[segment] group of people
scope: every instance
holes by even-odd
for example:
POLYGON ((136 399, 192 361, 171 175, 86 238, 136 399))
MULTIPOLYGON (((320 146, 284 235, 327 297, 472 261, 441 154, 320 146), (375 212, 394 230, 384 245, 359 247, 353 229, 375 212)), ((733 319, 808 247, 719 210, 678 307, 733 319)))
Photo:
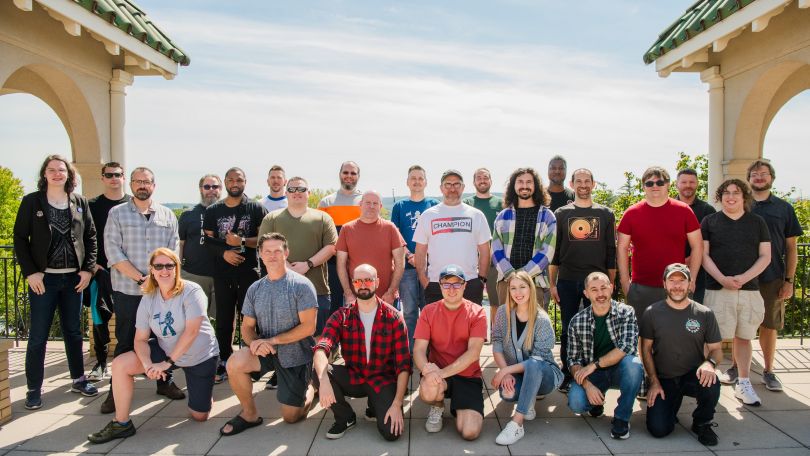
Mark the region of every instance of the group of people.
POLYGON ((183 368, 191 418, 205 421, 211 409, 214 384, 227 381, 241 404, 241 412, 219 430, 226 437, 263 423, 253 395, 253 383, 272 371, 264 388, 276 390, 284 422, 304 420, 316 400, 336 417, 325 437, 338 439, 358 422, 348 397, 367 397, 365 419, 376 422, 381 437, 395 441, 404 431, 403 404, 414 365, 421 374, 417 394, 429 407, 425 424, 428 433, 442 430, 447 398, 459 434, 468 441, 479 437, 484 417, 483 380, 479 357, 484 344, 490 340, 497 372, 490 383, 505 401, 517 403, 512 417, 495 441, 506 446, 524 437, 524 421, 535 419, 535 400, 557 389, 568 394, 568 406, 577 414, 603 415, 607 388, 621 390, 611 424, 611 437, 624 440, 630 436, 630 418, 636 397, 647 399, 646 427, 653 437, 671 434, 684 395, 698 399, 691 427, 703 444, 716 445, 713 418, 722 383, 734 384, 734 395, 748 406, 762 403, 750 381, 751 341, 759 335, 765 363, 762 380, 769 391, 782 390, 773 370, 777 331, 784 325, 784 301, 792 295, 797 262, 796 239, 803 233, 791 205, 770 192, 776 172, 768 161, 756 160, 748 169, 747 180, 727 179, 713 193, 721 211, 696 198, 697 172, 685 168, 676 175, 677 198, 670 198, 670 174, 663 168, 651 167, 641 175, 645 199, 627 209, 617 226, 612 210, 593 201, 594 174, 584 167, 572 172, 568 183, 566 159, 556 155, 549 161, 547 187, 534 168, 519 168, 510 175, 503 198, 493 195, 491 171, 481 167, 473 175, 475 195, 465 200, 463 174, 451 168, 440 176, 441 202, 426 197, 427 171, 416 164, 407 171, 408 198, 395 202, 390 221, 381 218, 382 198, 377 191, 357 191, 361 168, 350 160, 339 167, 340 189, 309 208, 309 182, 274 165, 267 175, 268 195, 257 202, 245 196, 246 173, 234 166, 221 177, 209 173, 199 180, 200 203, 179 217, 153 199, 156 177, 150 168, 137 167, 128 175, 132 197, 125 193, 126 171, 116 162, 101 167, 104 193, 88 201, 74 192, 78 175, 69 160, 54 154, 43 161, 37 191, 23 197, 14 228, 15 253, 28 282, 31 302, 31 331, 26 353, 27 409, 41 408, 45 347, 55 311, 59 309, 73 391, 90 397, 99 394, 93 383, 111 374, 110 390, 100 409, 116 418, 87 439, 97 444, 136 433, 129 415, 136 374, 157 380, 157 393, 175 400, 187 397, 173 382, 173 370, 183 368), (91 310, 96 365, 84 375, 80 321, 82 297, 91 310), (547 312, 551 299, 560 307, 562 322, 560 364, 554 359, 555 331, 547 312), (107 371, 108 322, 114 313, 116 342, 112 365, 107 371), (732 368, 719 373, 723 340, 733 340, 732 368), (613 299, 617 273, 626 304, 613 299), (486 291, 490 305, 490 328, 482 303, 486 291))

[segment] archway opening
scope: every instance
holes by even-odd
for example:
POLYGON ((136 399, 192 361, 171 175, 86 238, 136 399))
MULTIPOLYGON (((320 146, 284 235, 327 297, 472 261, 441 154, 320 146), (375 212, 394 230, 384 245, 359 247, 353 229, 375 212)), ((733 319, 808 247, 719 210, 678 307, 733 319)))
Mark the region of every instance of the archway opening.
POLYGON ((810 119, 810 86, 803 91, 789 99, 778 111, 773 118, 765 135, 763 146, 763 157, 771 161, 777 172, 777 178, 774 183, 774 187, 781 192, 787 191, 792 187, 796 189, 792 197, 805 199, 810 197, 810 182, 807 178, 807 171, 810 167, 810 155, 808 149, 810 142, 810 128, 808 128, 808 119, 810 119))

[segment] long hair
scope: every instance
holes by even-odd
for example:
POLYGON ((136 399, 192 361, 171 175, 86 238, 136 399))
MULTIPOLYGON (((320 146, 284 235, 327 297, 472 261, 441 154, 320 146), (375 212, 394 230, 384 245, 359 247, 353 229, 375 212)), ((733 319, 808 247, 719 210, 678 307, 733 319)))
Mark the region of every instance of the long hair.
POLYGON ((144 284, 143 287, 144 294, 151 294, 159 291, 159 286, 152 272, 151 267, 155 258, 158 256, 165 256, 171 259, 171 261, 176 265, 174 269, 175 273, 174 285, 171 294, 172 297, 176 296, 181 293, 184 287, 184 284, 181 278, 180 265, 180 261, 176 253, 171 249, 164 247, 159 247, 150 254, 149 260, 150 270, 148 278, 144 284))
POLYGON ((526 327, 524 330, 528 332, 524 341, 523 348, 528 351, 532 350, 534 333, 538 311, 545 312, 538 302, 536 290, 532 277, 525 271, 521 270, 513 274, 507 282, 506 304, 507 334, 511 331, 511 312, 517 309, 517 303, 513 300, 509 288, 512 281, 517 280, 523 281, 528 286, 530 294, 528 301, 528 309, 529 315, 526 327))
POLYGON ((536 171, 532 167, 517 168, 510 176, 505 193, 502 207, 507 208, 512 206, 517 207, 518 196, 515 187, 515 183, 518 177, 524 174, 530 174, 534 181, 534 192, 532 195, 532 200, 536 206, 549 206, 550 202, 550 196, 546 191, 542 183, 542 180, 536 171))
POLYGON ((53 154, 46 157, 41 166, 39 173, 39 177, 37 185, 38 190, 45 191, 48 186, 48 182, 45 173, 49 162, 56 160, 63 162, 66 167, 68 175, 64 185, 65 192, 69 194, 75 190, 78 182, 78 174, 75 168, 68 159, 61 155, 53 154))
POLYGON ((728 179, 721 184, 717 189, 715 193, 715 198, 716 202, 722 202, 722 197, 724 193, 730 185, 736 185, 742 193, 744 205, 744 212, 751 212, 753 205, 753 197, 751 188, 748 184, 740 179, 733 178, 735 179, 728 179))

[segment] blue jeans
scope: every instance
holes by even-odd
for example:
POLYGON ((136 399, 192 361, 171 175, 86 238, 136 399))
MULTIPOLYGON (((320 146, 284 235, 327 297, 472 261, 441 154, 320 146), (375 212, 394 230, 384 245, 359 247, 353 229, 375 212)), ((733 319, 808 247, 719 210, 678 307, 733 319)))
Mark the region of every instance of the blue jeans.
POLYGON ((330 295, 318 295, 317 297, 318 307, 316 329, 316 336, 321 334, 326 322, 331 314, 331 302, 330 295))
MULTIPOLYGON (((632 412, 634 402, 644 377, 643 368, 639 356, 626 355, 618 364, 602 369, 598 369, 589 376, 588 380, 604 394, 608 388, 618 388, 621 392, 614 413, 614 418, 629 422, 632 412)), ((582 414, 587 413, 593 407, 589 402, 583 387, 573 381, 568 396, 568 407, 575 413, 582 414)))
POLYGON ((555 374, 554 369, 550 363, 532 358, 522 362, 524 369, 523 374, 514 374, 515 382, 515 396, 508 398, 504 396, 502 389, 498 389, 502 399, 508 402, 518 402, 516 411, 524 415, 532 408, 536 400, 537 394, 549 394, 557 387, 555 379, 555 374))
POLYGON ((572 319, 580 309, 580 303, 584 309, 591 305, 590 301, 583 295, 584 287, 584 281, 579 281, 558 279, 556 285, 560 300, 559 304, 561 315, 561 333, 560 337, 561 343, 560 355, 563 373, 567 379, 571 377, 568 368, 567 352, 568 342, 568 328, 572 319))
POLYGON ((418 279, 418 275, 416 269, 408 269, 406 268, 401 279, 399 288, 401 304, 404 318, 408 332, 408 340, 411 353, 413 349, 413 337, 415 329, 421 309, 426 305, 423 289, 418 279))
POLYGON ((56 310, 60 312, 60 324, 63 335, 66 354, 71 378, 76 379, 84 375, 81 326, 81 293, 76 292, 75 288, 79 282, 80 278, 77 272, 59 274, 45 273, 43 281, 45 292, 42 296, 32 292, 29 288, 30 312, 31 316, 29 340, 26 351, 25 367, 27 384, 28 389, 39 391, 43 385, 45 359, 47 340, 56 310))

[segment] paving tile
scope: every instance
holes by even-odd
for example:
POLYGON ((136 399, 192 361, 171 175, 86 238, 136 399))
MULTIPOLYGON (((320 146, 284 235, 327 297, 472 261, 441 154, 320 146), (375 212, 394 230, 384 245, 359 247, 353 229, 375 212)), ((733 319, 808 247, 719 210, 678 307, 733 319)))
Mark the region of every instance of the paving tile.
MULTIPOLYGON (((430 406, 420 399, 419 399, 417 395, 413 400, 411 408, 411 419, 424 420, 427 416, 430 406)), ((496 418, 494 407, 489 395, 492 394, 486 391, 481 393, 484 395, 484 417, 487 419, 492 418, 496 418)), ((445 399, 444 414, 445 417, 451 417, 450 410, 450 398, 445 399)))
POLYGON ((720 451, 714 452, 719 456, 806 456, 810 455, 810 449, 801 447, 799 448, 786 448, 768 449, 746 450, 720 451))
MULTIPOLYGON (((155 415, 171 402, 179 402, 186 404, 188 399, 184 399, 177 401, 172 401, 165 397, 157 394, 151 389, 135 388, 133 391, 133 398, 130 413, 131 416, 147 417, 155 415)), ((105 390, 92 402, 84 407, 73 412, 78 415, 88 415, 104 416, 111 420, 112 415, 102 415, 100 411, 101 405, 106 398, 109 390, 105 390)))
MULTIPOLYGON (((558 418, 538 418, 532 421, 524 423, 525 437, 515 444, 509 446, 510 454, 515 455, 535 455, 539 453, 564 455, 567 454, 610 454, 606 446, 583 418, 578 417, 558 418)), ((503 420, 502 425, 507 424, 503 420)))
POLYGON ((138 427, 137 434, 120 442, 109 454, 204 454, 220 439, 219 430, 228 420, 224 418, 212 418, 205 422, 197 422, 189 418, 181 418, 160 416, 150 418, 138 427))
POLYGON ((368 455, 407 455, 409 448, 409 420, 405 420, 405 430, 398 440, 391 442, 385 440, 379 433, 375 423, 364 420, 362 417, 358 417, 357 425, 346 433, 341 439, 331 440, 326 438, 325 433, 334 424, 334 419, 330 416, 322 421, 308 454, 313 455, 343 456, 368 455))
MULTIPOLYGON (((716 413, 714 421, 719 425, 715 429, 719 442, 717 446, 710 448, 715 451, 730 450, 761 449, 785 448, 801 446, 798 442, 752 413, 743 411, 744 412, 716 413)), ((678 414, 680 421, 687 430, 691 425, 692 420, 690 414, 678 414)))
MULTIPOLYGON (((112 418, 108 416, 92 416, 68 415, 40 433, 37 437, 26 442, 17 449, 22 450, 56 452, 89 453, 100 453, 105 454, 121 442, 117 440, 97 445, 89 443, 86 439, 87 435, 102 429, 112 418)), ((136 420, 135 425, 140 425, 136 420)))
POLYGON ((65 418, 65 415, 55 414, 40 411, 39 413, 17 414, 13 412, 13 420, 3 425, 0 429, 0 448, 5 449, 9 449, 14 448, 39 434, 43 431, 57 422, 65 418))
MULTIPOLYGON (((810 410, 810 397, 801 394, 796 390, 790 387, 786 387, 783 392, 773 392, 768 390, 761 384, 752 382, 755 390, 761 399, 762 405, 757 407, 740 405, 752 411, 801 410, 810 410)), ((810 390, 810 384, 809 386, 803 390, 810 390)))
POLYGON ((756 412, 757 416, 804 445, 810 447, 810 433, 808 430, 808 423, 810 423, 810 411, 805 410, 787 413, 778 411, 772 411, 756 412))
POLYGON ((454 421, 445 418, 443 429, 437 433, 427 433, 424 427, 424 421, 418 420, 412 420, 410 432, 410 454, 438 456, 449 455, 455 456, 460 454, 469 455, 509 455, 507 447, 496 445, 495 438, 502 429, 496 419, 484 419, 481 435, 474 441, 465 441, 456 430, 454 421))
POLYGON ((308 453, 322 420, 318 419, 309 419, 293 424, 284 423, 281 419, 271 419, 265 418, 264 425, 247 430, 235 436, 221 437, 207 454, 213 456, 238 455, 243 456, 278 455, 282 454, 289 455, 304 455, 308 453))
MULTIPOLYGON (((569 418, 577 416, 568 408, 567 401, 567 395, 561 393, 556 390, 541 400, 535 400, 535 410, 538 417, 546 417, 569 418)), ((497 417, 503 421, 503 418, 507 420, 512 416, 516 403, 503 400, 498 392, 492 391, 488 394, 495 408, 495 413, 497 417)))
POLYGON ((631 426, 631 436, 625 440, 613 440, 610 435, 611 417, 587 418, 589 423, 612 453, 653 453, 657 450, 663 452, 692 452, 705 451, 706 447, 699 443, 696 438, 681 426, 676 425, 674 431, 663 439, 654 438, 646 431, 646 415, 632 415, 630 422, 631 426))

